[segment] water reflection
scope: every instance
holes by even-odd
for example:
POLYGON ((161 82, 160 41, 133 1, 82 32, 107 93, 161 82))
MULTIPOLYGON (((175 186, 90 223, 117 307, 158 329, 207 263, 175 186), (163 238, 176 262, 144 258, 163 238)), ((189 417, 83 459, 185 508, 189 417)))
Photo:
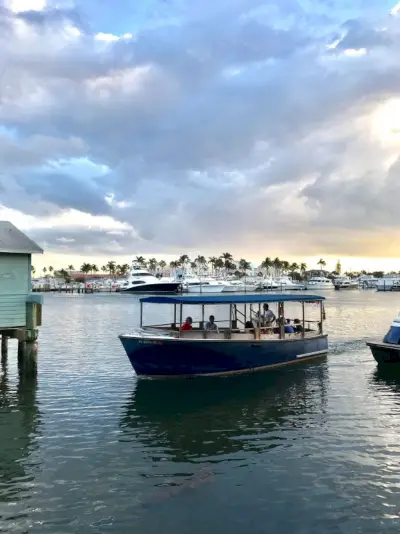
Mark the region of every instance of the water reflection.
POLYGON ((372 383, 380 388, 382 387, 388 387, 392 392, 396 393, 400 393, 400 365, 391 365, 389 364, 385 366, 377 366, 372 376, 372 383))
POLYGON ((328 376, 327 366, 324 361, 318 364, 302 366, 292 369, 223 378, 205 378, 194 380, 140 380, 124 410, 120 425, 124 434, 124 440, 139 440, 153 455, 153 459, 162 458, 177 462, 202 460, 217 461, 219 457, 237 453, 258 452, 281 446, 289 446, 300 434, 306 438, 303 426, 323 425, 325 421, 326 391, 328 376))
POLYGON ((17 496, 20 499, 27 496, 26 491, 33 476, 27 473, 26 465, 31 454, 37 447, 37 435, 40 422, 39 412, 36 399, 37 387, 37 379, 22 377, 15 383, 8 373, 7 362, 3 361, 1 366, 0 385, 0 410, 1 414, 0 425, 0 518, 6 518, 4 504, 15 500, 17 496))

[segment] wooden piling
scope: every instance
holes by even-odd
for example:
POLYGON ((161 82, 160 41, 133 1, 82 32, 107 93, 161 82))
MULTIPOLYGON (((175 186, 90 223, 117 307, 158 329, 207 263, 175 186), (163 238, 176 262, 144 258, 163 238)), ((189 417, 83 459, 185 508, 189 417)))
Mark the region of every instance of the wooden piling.
POLYGON ((7 361, 8 351, 8 337, 4 335, 2 335, 1 338, 1 362, 4 363, 7 361))

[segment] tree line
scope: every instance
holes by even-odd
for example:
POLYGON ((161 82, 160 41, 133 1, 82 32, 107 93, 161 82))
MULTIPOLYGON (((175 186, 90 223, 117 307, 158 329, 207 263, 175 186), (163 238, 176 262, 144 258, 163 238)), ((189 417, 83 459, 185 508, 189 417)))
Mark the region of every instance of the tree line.
MULTIPOLYGON (((164 260, 158 260, 154 258, 146 259, 142 256, 136 256, 135 263, 139 266, 155 274, 162 274, 168 266, 170 270, 190 268, 199 274, 203 274, 211 270, 211 274, 230 274, 239 278, 245 276, 251 269, 251 263, 243 258, 235 262, 231 253, 225 252, 218 257, 214 256, 207 257, 200 255, 192 259, 186 254, 168 263, 164 260)), ((275 277, 280 276, 284 273, 288 273, 294 280, 304 280, 307 269, 306 263, 293 263, 277 258, 273 259, 267 256, 258 267, 260 275, 264 274, 275 277)), ((110 261, 99 268, 96 264, 84 263, 79 267, 79 272, 86 275, 94 275, 100 272, 107 274, 111 277, 128 275, 132 266, 128 264, 119 264, 115 261, 110 261)), ((74 265, 69 265, 65 268, 56 270, 51 266, 42 268, 43 276, 52 276, 63 279, 67 282, 71 282, 71 273, 76 271, 74 265)), ((363 270, 359 272, 345 272, 344 274, 352 278, 362 275, 371 275, 377 278, 383 277, 384 271, 378 271, 368 272, 363 270)), ((335 270, 329 276, 341 275, 340 261, 338 262, 335 270)), ((322 257, 317 263, 321 271, 327 264, 322 257)), ((36 268, 32 266, 32 274, 36 274, 36 268)), ((389 274, 397 274, 393 272, 389 274)))
MULTIPOLYGON (((172 270, 190 268, 199 274, 208 272, 210 269, 212 274, 232 274, 238 277, 245 276, 251 270, 252 266, 250 262, 243 258, 235 262, 232 254, 228 252, 224 252, 219 257, 213 256, 207 258, 203 255, 199 255, 195 258, 191 258, 185 254, 167 264, 166 260, 158 260, 155 258, 146 259, 142 256, 136 256, 135 263, 139 266, 155 274, 158 272, 163 273, 168 266, 172 270)), ((289 273, 292 277, 300 279, 304 276, 307 269, 306 263, 291 263, 277 257, 274 259, 267 257, 260 264, 259 269, 263 270, 269 276, 279 276, 283 273, 289 273)), ((110 261, 99 268, 96 264, 84 263, 79 267, 79 272, 86 275, 90 274, 94 275, 101 272, 110 276, 125 276, 129 274, 131 268, 129 264, 118 264, 114 261, 110 261)), ((42 268, 43 276, 52 276, 67 279, 71 279, 71 273, 75 271, 74 265, 69 265, 65 268, 56 270, 51 266, 42 268)), ((327 264, 321 257, 318 263, 321 269, 327 264)), ((36 269, 32 265, 32 273, 36 274, 36 269)))

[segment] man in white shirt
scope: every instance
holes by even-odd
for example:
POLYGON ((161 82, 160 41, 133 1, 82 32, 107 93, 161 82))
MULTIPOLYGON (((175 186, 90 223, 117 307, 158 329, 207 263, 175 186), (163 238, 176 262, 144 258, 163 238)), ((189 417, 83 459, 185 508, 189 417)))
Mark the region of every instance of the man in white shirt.
POLYGON ((274 314, 270 309, 269 311, 269 305, 266 303, 264 303, 263 308, 262 316, 263 322, 263 326, 271 326, 274 321, 276 320, 276 316, 274 314))

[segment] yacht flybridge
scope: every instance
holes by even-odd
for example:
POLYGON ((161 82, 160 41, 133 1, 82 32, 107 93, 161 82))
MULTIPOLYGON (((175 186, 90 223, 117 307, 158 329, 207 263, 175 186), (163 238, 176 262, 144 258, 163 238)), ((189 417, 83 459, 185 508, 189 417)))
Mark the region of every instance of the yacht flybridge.
POLYGON ((178 281, 174 281, 166 280, 162 278, 158 278, 147 271, 134 262, 132 262, 131 272, 127 281, 120 286, 120 292, 135 293, 177 293, 181 288, 181 283, 178 281))

